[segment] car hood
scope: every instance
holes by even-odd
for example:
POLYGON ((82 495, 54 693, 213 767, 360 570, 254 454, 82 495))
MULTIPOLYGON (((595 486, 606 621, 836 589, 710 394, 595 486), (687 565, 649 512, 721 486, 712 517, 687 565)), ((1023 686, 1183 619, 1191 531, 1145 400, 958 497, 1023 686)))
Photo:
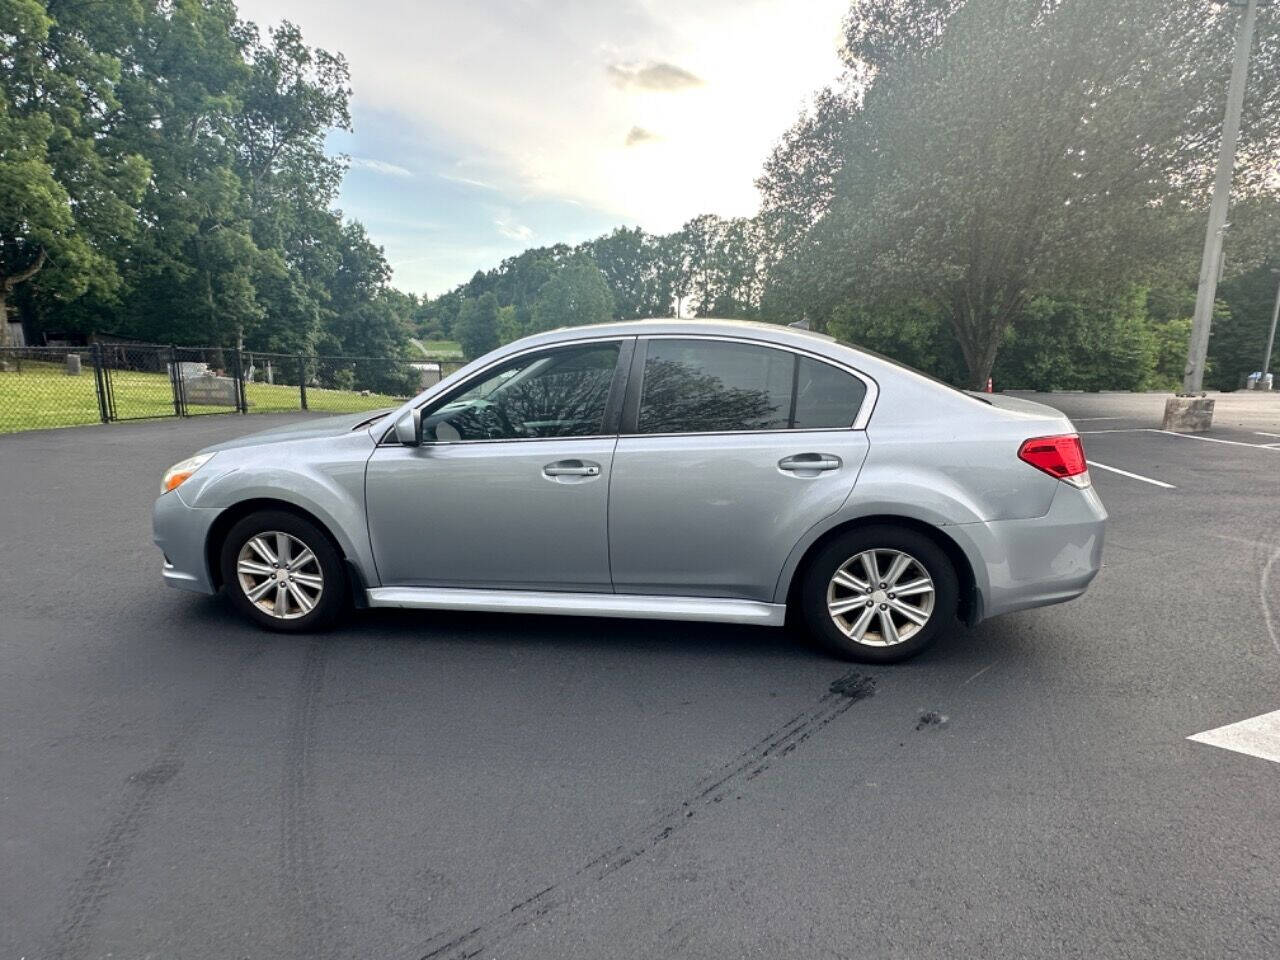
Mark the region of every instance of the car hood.
POLYGON ((203 448, 201 453, 289 441, 337 436, 351 432, 360 425, 370 423, 390 413, 394 408, 377 410, 313 419, 269 429, 203 448))

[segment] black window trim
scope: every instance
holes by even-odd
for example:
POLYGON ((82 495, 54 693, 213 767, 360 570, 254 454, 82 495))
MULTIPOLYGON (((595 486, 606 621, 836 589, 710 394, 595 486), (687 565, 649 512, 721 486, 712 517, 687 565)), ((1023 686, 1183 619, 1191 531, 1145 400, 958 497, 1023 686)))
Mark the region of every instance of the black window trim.
MULTIPOLYGON (((497 359, 481 368, 448 390, 432 396, 417 404, 415 408, 423 411, 449 402, 501 368, 532 355, 557 352, 595 344, 618 343, 619 354, 602 418, 602 433, 564 437, 522 437, 462 440, 424 440, 421 447, 433 447, 466 444, 492 444, 601 439, 617 437, 623 404, 620 399, 625 388, 630 367, 630 356, 635 347, 637 337, 612 335, 537 345, 497 359)), ((395 417, 379 442, 379 446, 401 446, 395 439, 395 417)))
POLYGON ((672 333, 641 335, 633 353, 623 410, 620 438, 739 435, 794 433, 864 431, 878 397, 879 388, 875 380, 858 370, 818 353, 764 339, 723 335, 672 333), (793 425, 800 358, 805 357, 825 364, 853 376, 864 384, 865 391, 862 403, 851 425, 846 427, 807 428, 793 426, 760 430, 725 430, 642 433, 638 429, 639 410, 643 387, 643 372, 649 341, 660 340, 703 340, 738 343, 793 353, 794 359, 791 393, 792 400, 789 420, 793 425))

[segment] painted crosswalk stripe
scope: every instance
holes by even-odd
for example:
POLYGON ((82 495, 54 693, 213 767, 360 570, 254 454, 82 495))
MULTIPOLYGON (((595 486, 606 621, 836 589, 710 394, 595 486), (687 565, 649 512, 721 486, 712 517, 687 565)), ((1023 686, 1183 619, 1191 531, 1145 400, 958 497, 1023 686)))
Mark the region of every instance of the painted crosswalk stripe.
POLYGON ((1280 710, 1279 710, 1189 736, 1189 740, 1280 763, 1280 710))

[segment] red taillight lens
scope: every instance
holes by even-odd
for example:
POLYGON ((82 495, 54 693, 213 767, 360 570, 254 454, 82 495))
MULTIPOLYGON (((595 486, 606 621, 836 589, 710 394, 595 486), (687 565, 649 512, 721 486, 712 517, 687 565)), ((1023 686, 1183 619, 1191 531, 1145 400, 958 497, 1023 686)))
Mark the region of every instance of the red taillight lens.
POLYGON ((1018 457, 1025 462, 1050 475, 1083 486, 1087 481, 1087 464, 1081 441, 1076 434, 1027 439, 1019 448, 1018 457))

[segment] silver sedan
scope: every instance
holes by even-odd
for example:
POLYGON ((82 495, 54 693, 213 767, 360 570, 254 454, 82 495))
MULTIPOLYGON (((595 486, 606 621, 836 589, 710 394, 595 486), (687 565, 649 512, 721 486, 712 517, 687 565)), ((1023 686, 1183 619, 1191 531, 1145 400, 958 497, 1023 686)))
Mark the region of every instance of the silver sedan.
POLYGON ((553 331, 511 343, 475 361, 394 411, 311 421, 207 448, 167 472, 153 515, 167 583, 204 594, 224 590, 232 606, 263 627, 298 632, 328 627, 347 606, 496 611, 712 621, 780 626, 792 616, 838 656, 883 663, 920 652, 953 624, 1067 600, 1082 594, 1100 568, 1106 512, 1092 487, 1079 438, 1065 415, 1047 406, 997 395, 966 394, 880 357, 813 333, 771 325, 705 320, 653 320, 553 331))

